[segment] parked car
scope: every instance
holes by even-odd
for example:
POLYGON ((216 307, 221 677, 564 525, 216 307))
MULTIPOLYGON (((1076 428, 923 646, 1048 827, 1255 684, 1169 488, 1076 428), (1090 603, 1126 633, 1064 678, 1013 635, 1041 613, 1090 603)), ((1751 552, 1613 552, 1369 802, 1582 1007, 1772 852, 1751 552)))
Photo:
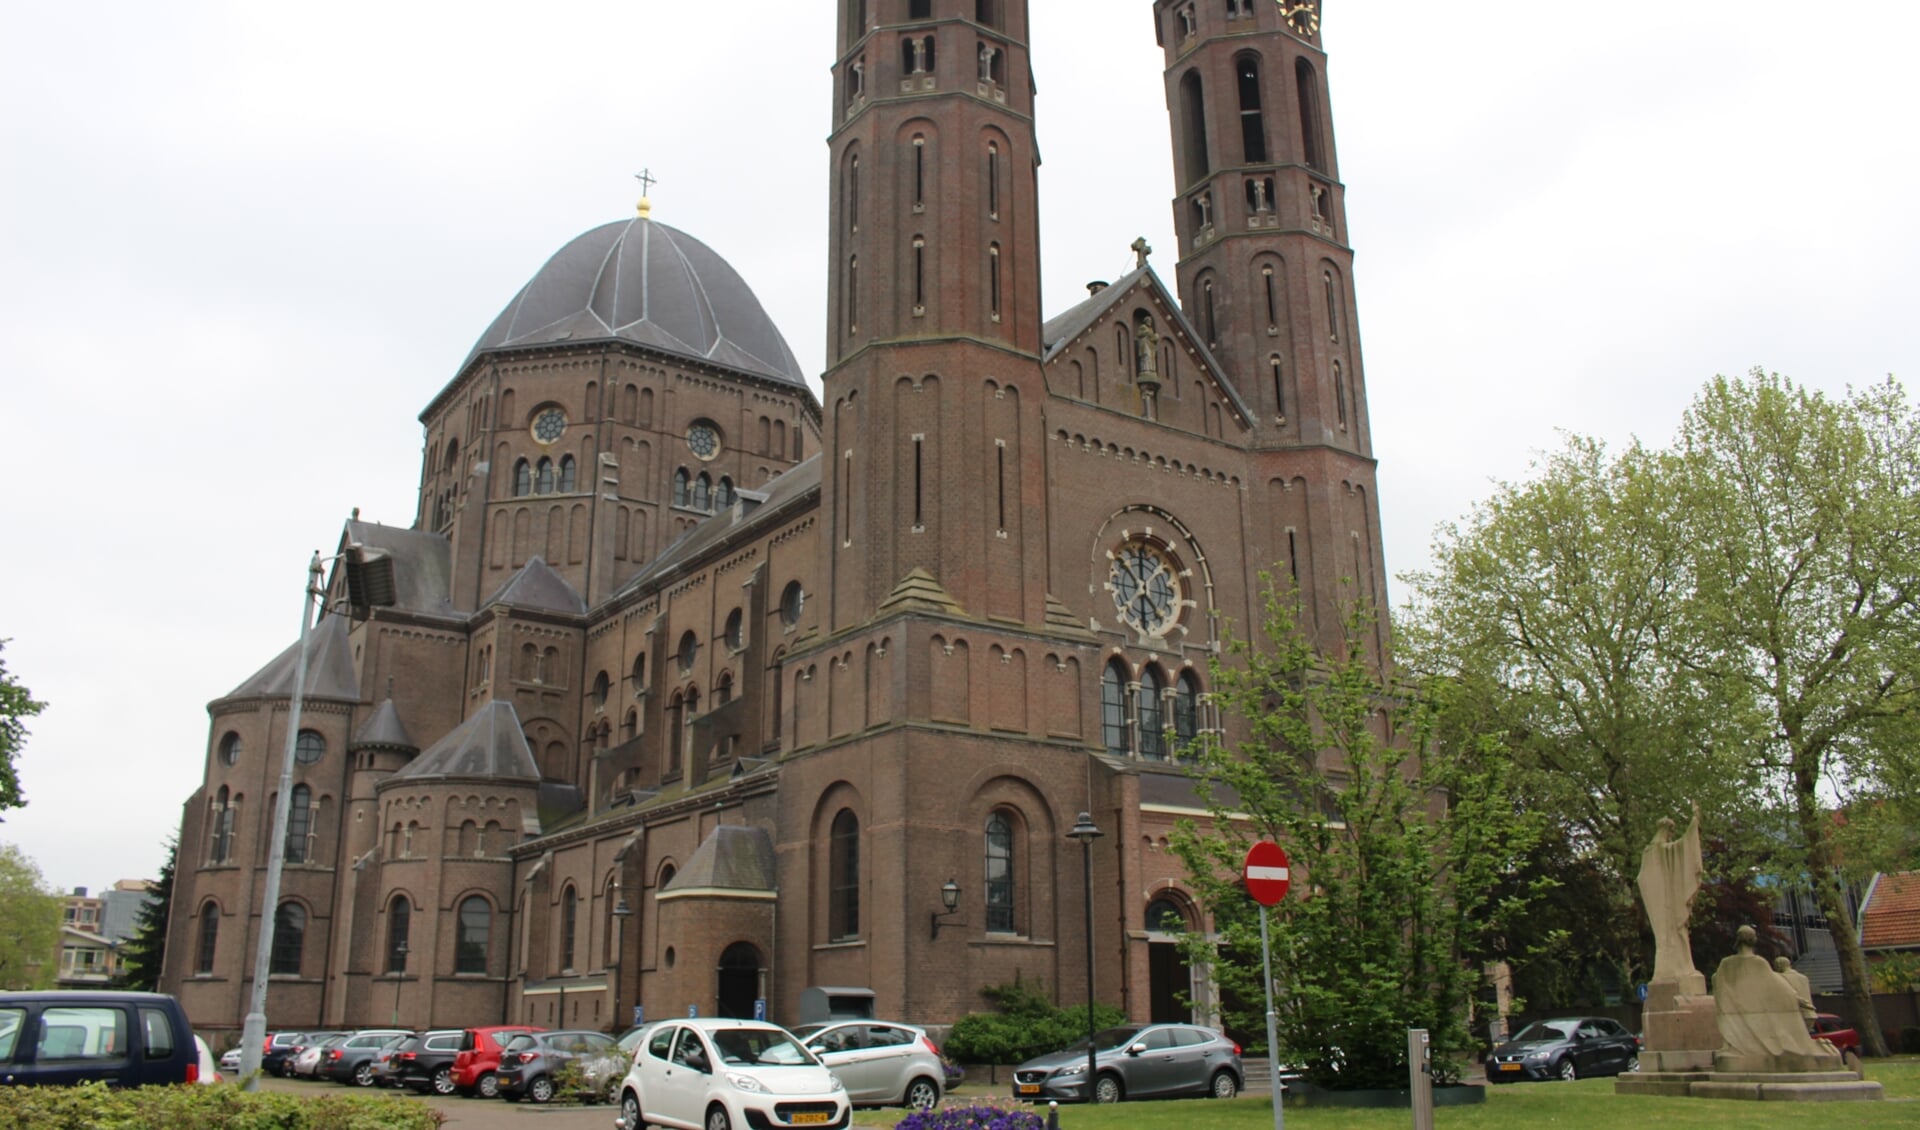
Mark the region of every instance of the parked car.
POLYGON ((352 1033, 342 1032, 328 1035, 316 1043, 304 1048, 292 1058, 289 1077, 320 1078, 320 1066, 328 1052, 351 1037, 352 1033))
POLYGON ((618 1130, 636 1130, 657 1126, 696 1130, 748 1130, 753 1127, 843 1127, 850 1123, 851 1105, 838 1078, 793 1036, 777 1026, 757 1021, 704 1018, 663 1022, 650 1030, 621 1086, 618 1130))
POLYGON ((400 1069, 399 1056, 405 1047, 419 1039, 419 1033, 411 1033, 396 1037, 383 1044, 371 1060, 372 1074, 372 1085, 377 1088, 394 1089, 401 1086, 398 1075, 400 1069))
POLYGON ((316 1077, 330 1079, 337 1083, 366 1087, 372 1086, 375 1080, 374 1058, 388 1045, 398 1039, 411 1036, 411 1032, 389 1029, 363 1030, 327 1048, 318 1066, 316 1077))
POLYGON ((243 1054, 243 1048, 235 1047, 220 1054, 218 1061, 218 1070, 228 1073, 237 1073, 242 1066, 243 1054))
POLYGON ((224 1081, 216 1066, 211 1048, 201 1036, 195 1034, 193 1039, 196 1050, 198 1068, 197 1077, 194 1081, 199 1084, 216 1084, 224 1081))
POLYGON ((452 1069, 465 1034, 461 1029, 432 1030, 405 1042, 396 1050, 393 1077, 397 1084, 422 1093, 449 1095, 455 1092, 452 1069))
POLYGON ((202 1064, 201 1047, 177 999, 163 994, 106 991, 0 992, 0 1085, 62 1085, 99 1080, 120 1086, 192 1083, 214 1073, 211 1054, 202 1064))
POLYGON ((498 1070, 499 1097, 516 1102, 523 1098, 542 1104, 552 1101, 562 1083, 562 1074, 569 1064, 577 1064, 582 1090, 587 1096, 613 1098, 627 1064, 613 1039, 601 1033, 582 1030, 562 1030, 518 1035, 505 1046, 498 1070))
POLYGON ((319 1031, 300 1033, 279 1033, 272 1036, 262 1059, 261 1068, 264 1073, 284 1077, 291 1077, 295 1074, 294 1065, 296 1060, 306 1049, 320 1045, 332 1037, 351 1034, 338 1031, 319 1031))
MULTIPOLYGON (((1192 1025, 1162 1024, 1116 1027, 1094 1034, 1096 1076, 1091 1090, 1095 1101, 1108 1103, 1130 1098, 1164 1098, 1189 1095, 1231 1099, 1244 1087, 1244 1073, 1239 1046, 1216 1031, 1192 1025)), ((1013 1096, 1028 1101, 1088 1099, 1088 1040, 1082 1039, 1063 1050, 1022 1063, 1014 1072, 1013 1096)))
POLYGON ((1553 1079, 1570 1080, 1599 1075, 1613 1075, 1638 1071, 1641 1040, 1614 1020, 1598 1017, 1574 1017, 1535 1021, 1510 1040, 1494 1048, 1485 1068, 1490 1083, 1553 1079))
POLYGON ((1811 1033, 1814 1038, 1826 1040, 1843 1053, 1851 1052, 1858 1056, 1861 1041, 1858 1033, 1851 1023, 1834 1014, 1818 1013, 1811 1023, 1811 1033))
POLYGON ((463 1095, 493 1098, 497 1096, 498 1072, 501 1054, 507 1041, 515 1036, 545 1030, 530 1026, 493 1026, 466 1029, 453 1066, 452 1076, 457 1092, 463 1095))
POLYGON ((846 1088, 850 1102, 856 1105, 900 1105, 917 1109, 930 1109, 938 1104, 945 1089, 945 1071, 937 1048, 922 1029, 898 1023, 870 1021, 806 1025, 792 1030, 846 1088))

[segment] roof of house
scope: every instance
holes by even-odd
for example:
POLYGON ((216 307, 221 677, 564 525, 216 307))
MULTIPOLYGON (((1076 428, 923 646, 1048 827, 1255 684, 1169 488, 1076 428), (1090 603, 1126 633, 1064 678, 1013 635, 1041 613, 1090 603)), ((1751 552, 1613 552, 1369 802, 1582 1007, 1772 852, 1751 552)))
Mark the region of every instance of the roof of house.
POLYGON ((1920 871, 1877 875, 1861 910, 1862 947, 1869 950, 1911 947, 1920 947, 1920 871))

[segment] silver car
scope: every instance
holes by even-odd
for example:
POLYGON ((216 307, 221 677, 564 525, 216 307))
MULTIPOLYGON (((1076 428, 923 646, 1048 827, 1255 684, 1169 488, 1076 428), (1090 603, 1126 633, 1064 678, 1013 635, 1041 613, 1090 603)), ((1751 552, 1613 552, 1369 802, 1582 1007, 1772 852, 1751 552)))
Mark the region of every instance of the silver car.
POLYGON ((916 1109, 932 1109, 941 1101, 945 1076, 940 1054, 923 1029, 903 1024, 875 1021, 854 1021, 801 1026, 793 1030, 844 1086, 853 1105, 900 1105, 916 1109))

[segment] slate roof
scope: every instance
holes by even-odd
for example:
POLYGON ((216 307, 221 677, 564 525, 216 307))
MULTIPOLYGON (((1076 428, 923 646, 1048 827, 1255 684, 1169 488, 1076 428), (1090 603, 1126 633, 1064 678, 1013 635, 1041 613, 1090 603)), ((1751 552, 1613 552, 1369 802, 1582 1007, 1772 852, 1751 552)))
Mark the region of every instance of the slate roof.
MULTIPOLYGON (((345 616, 328 615, 311 628, 309 640, 310 650, 304 694, 309 697, 356 701, 361 698, 348 640, 348 625, 345 616)), ((273 660, 222 698, 291 697, 300 644, 297 640, 273 660)))
POLYGON ((539 783, 540 773, 514 708, 510 702, 496 700, 488 703, 388 780, 461 777, 539 783))
POLYGON ((552 611, 578 615, 586 611, 586 602, 567 580, 549 566, 541 556, 534 556, 482 605, 505 604, 521 608, 552 611))
POLYGON ((356 543, 386 551, 393 557, 398 608, 419 613, 448 615, 454 612, 451 600, 451 547, 443 535, 355 520, 345 523, 341 545, 356 543))
POLYGON ((808 493, 821 488, 822 457, 817 453, 771 481, 760 491, 739 490, 740 503, 701 522, 670 544, 640 573, 622 587, 622 593, 646 589, 661 577, 670 576, 689 563, 700 560, 709 550, 737 532, 766 523, 784 521, 782 513, 787 506, 808 493))
POLYGON ((805 379, 796 358, 752 290, 728 262, 702 242, 673 227, 642 217, 602 225, 577 237, 555 254, 512 300, 476 344, 461 368, 486 351, 549 343, 621 340, 804 387, 805 379))
POLYGON ((351 750, 374 749, 384 749, 408 752, 418 751, 418 747, 407 732, 392 699, 386 699, 378 706, 372 716, 356 732, 350 745, 351 750))
POLYGON ((774 848, 766 832, 758 827, 742 825, 721 825, 716 828, 665 888, 666 892, 697 890, 731 890, 757 892, 776 891, 774 848))
POLYGON ((1881 949, 1920 947, 1920 871, 1877 875, 1860 912, 1862 927, 1862 948, 1881 949))

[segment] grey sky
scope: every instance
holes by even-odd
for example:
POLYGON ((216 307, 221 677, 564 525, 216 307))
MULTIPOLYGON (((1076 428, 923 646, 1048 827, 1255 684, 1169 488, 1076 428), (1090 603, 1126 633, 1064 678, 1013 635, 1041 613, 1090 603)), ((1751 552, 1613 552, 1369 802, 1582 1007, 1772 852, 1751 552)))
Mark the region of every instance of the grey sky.
MULTIPOLYGON (((808 371, 822 365, 831 0, 674 3, 33 3, 0 0, 0 379, 5 381, 6 553, 0 557, 0 631, 9 668, 49 702, 20 766, 29 806, 0 825, 61 887, 153 873, 206 757, 206 706, 291 642, 307 553, 333 544, 350 507, 388 523, 410 521, 422 441, 416 416, 515 290, 572 235, 630 213, 643 165, 658 175, 655 216, 712 244, 755 287, 808 371)), ((1829 390, 1915 369, 1920 262, 1911 52, 1920 14, 1903 5, 1704 0, 1613 6, 1520 1, 1329 0, 1325 27, 1391 571, 1420 566, 1434 525, 1462 514, 1495 479, 1519 477, 1560 428, 1663 442, 1701 381, 1760 363, 1829 390)), ((1171 175, 1163 85, 1147 0, 1034 0, 1047 312, 1076 302, 1086 281, 1123 274, 1142 233, 1172 282, 1171 175)))

